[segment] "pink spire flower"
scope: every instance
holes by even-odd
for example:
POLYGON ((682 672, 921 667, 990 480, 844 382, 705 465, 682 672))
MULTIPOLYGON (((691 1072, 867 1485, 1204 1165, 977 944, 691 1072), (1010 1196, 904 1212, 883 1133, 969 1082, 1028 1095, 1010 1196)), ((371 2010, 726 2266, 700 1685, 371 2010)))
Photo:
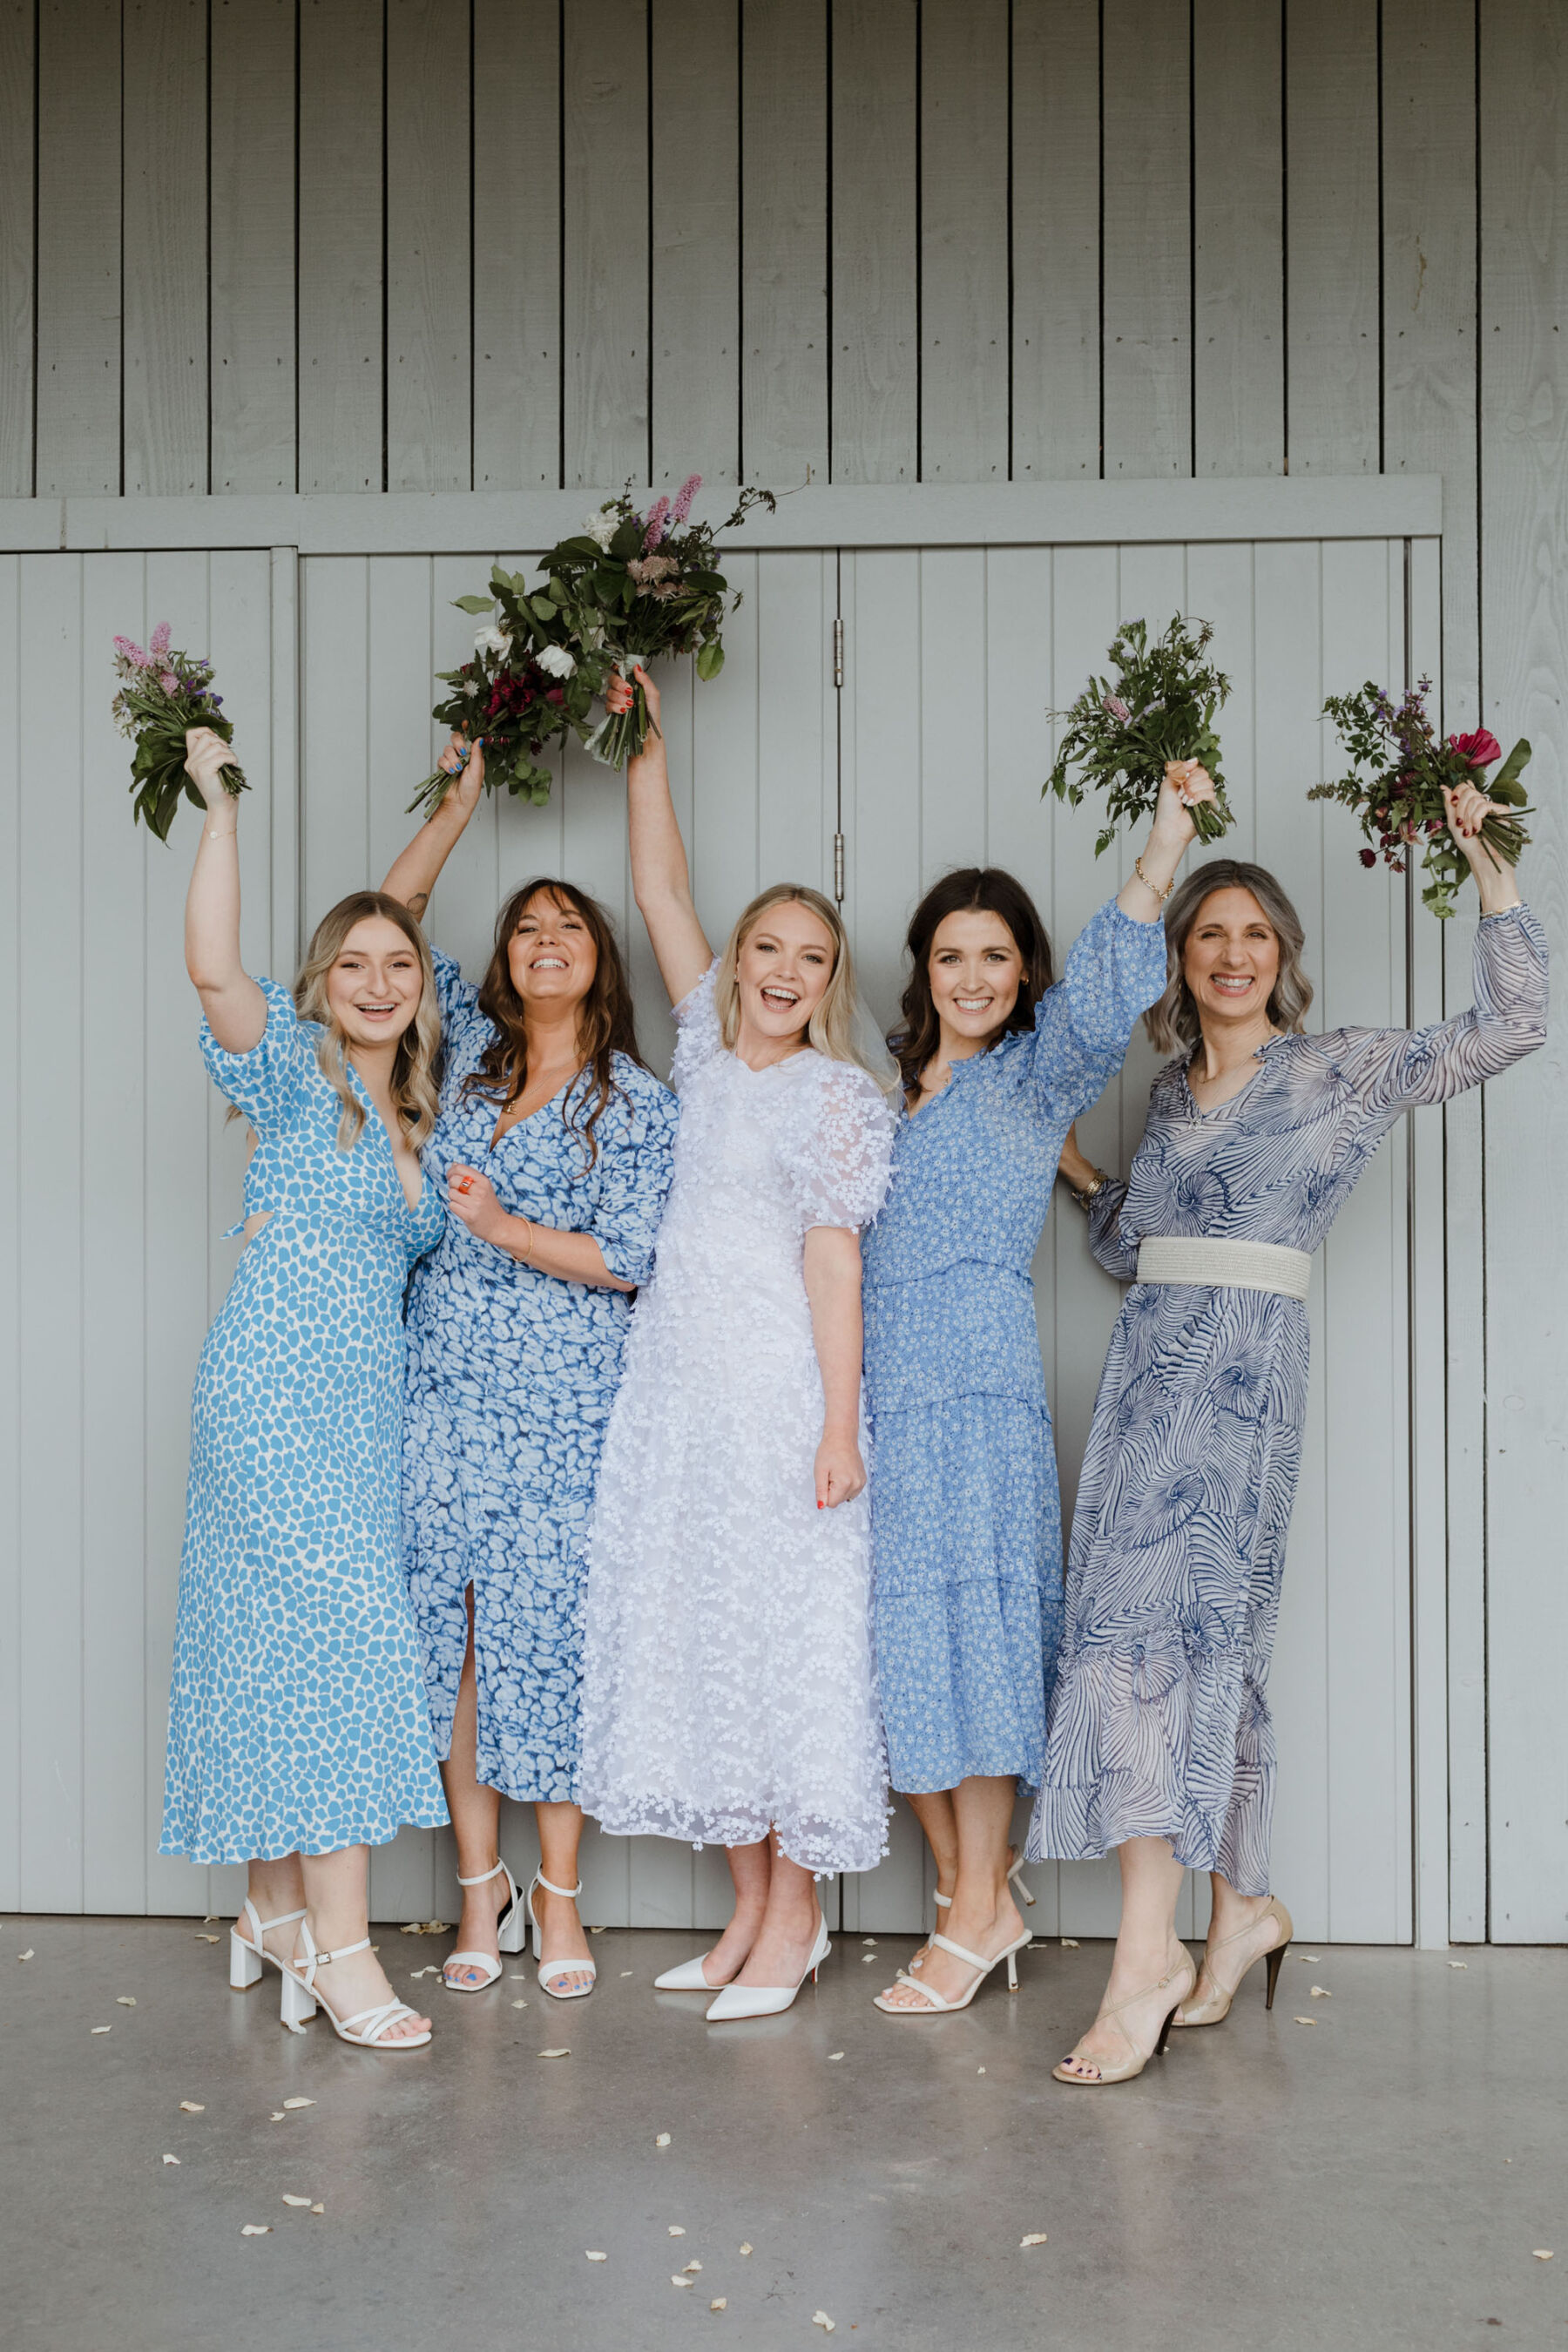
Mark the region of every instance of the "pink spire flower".
POLYGON ((171 625, 164 621, 156 625, 150 640, 150 652, 153 660, 164 658, 168 655, 171 639, 171 625))
POLYGON ((179 691, 180 680, 173 671, 165 670, 161 677, 160 683, 164 692, 172 696, 179 691))
POLYGON ((661 495, 650 510, 646 529, 644 543, 646 550, 652 551, 659 545, 665 534, 666 526, 670 513, 670 502, 668 497, 661 495))
POLYGON ((683 524, 688 519, 696 492, 701 488, 702 477, 695 473, 687 478, 677 495, 673 509, 673 519, 677 525, 683 524))
POLYGON ((124 659, 137 667, 145 668, 153 666, 149 654, 126 636, 116 635, 113 641, 117 653, 124 659))

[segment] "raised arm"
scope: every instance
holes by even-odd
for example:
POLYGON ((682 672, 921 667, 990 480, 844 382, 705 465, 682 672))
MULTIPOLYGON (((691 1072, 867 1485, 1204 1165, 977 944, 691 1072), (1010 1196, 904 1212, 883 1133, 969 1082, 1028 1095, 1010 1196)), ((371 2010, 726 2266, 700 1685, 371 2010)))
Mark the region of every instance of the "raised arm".
POLYGON ((226 792, 219 779, 222 768, 233 757, 230 747, 205 728, 188 730, 185 769, 206 804, 185 907, 185 957, 187 969, 217 1045, 229 1054, 247 1054, 261 1040, 268 1024, 267 997, 242 967, 239 934, 240 896, 237 841, 238 802, 226 792))
POLYGON ((479 803, 484 775, 482 740, 470 747, 454 735, 438 763, 457 779, 432 816, 426 822, 390 867, 381 887, 405 906, 422 923, 437 877, 479 803))
MULTIPOLYGON (((634 891, 671 1003, 679 1004, 700 983, 714 957, 695 909, 685 848, 670 795, 664 738, 658 730, 661 696, 640 665, 633 675, 644 690, 655 729, 643 753, 627 762, 628 829, 634 891)), ((612 680, 605 698, 613 712, 630 708, 632 684, 618 677, 612 680)))

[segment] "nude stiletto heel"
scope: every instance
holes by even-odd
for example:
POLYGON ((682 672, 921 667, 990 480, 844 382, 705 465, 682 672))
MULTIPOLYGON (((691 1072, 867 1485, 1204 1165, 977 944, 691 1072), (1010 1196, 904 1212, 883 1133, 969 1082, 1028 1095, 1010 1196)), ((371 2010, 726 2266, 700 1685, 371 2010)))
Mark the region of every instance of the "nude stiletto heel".
POLYGON ((1020 1875, 1026 1863, 1026 1856, 1018 1848, 1009 1848, 1009 1865, 1006 1874, 1007 1883, 1012 1885, 1026 1907, 1034 1907, 1037 1899, 1033 1893, 1024 1883, 1020 1875))
MULTIPOLYGON (((491 1870, 468 1878, 459 1874, 457 1882, 462 1887, 486 1884, 504 1873, 509 1900, 497 1917, 498 1943, 500 1953, 514 1956, 522 1949, 526 1936, 526 1923, 517 1886, 504 1860, 499 1859, 491 1870)), ((445 1989, 458 1992, 474 1993, 487 1989, 500 1979, 503 1970, 488 1954, 457 1949, 447 1956, 442 1973, 445 1989), (483 1972, 483 1981, 476 1986, 455 1983, 447 1972, 455 1968, 471 1969, 483 1972)))
POLYGON ((1183 2003, 1176 2023, 1184 2028, 1215 2025, 1227 2016, 1240 1983, 1258 1959, 1267 1959, 1266 2010, 1272 2009, 1280 1968, 1293 1934, 1293 1923, 1286 1907, 1271 1895, 1266 1908, 1249 1925, 1213 1948, 1215 1954, 1253 1934, 1261 1919, 1272 1917, 1277 1930, 1276 1940, 1256 1954, 1229 1990, 1224 1989, 1211 1966, 1207 1948, 1198 1972, 1193 2001, 1183 2003), (1209 1989, 1200 1999, 1194 1996, 1206 1977, 1209 1989))
MULTIPOLYGON (((1130 2052, 1130 2059, 1119 2064, 1109 2064, 1077 2049, 1052 2070, 1055 2079, 1082 2087, 1098 2087, 1135 2078, 1143 2071, 1151 2056, 1164 2054, 1174 2013, 1196 1985, 1196 1971, 1188 1954, 1184 1949, 1183 1958, 1188 1980, 1184 1990, 1177 1994, 1163 2012, 1155 2043, 1151 2051, 1141 2051, 1123 2024, 1115 2025, 1130 2052), (1072 2061, 1096 2068, 1092 2076, 1070 2072, 1072 2061)), ((1179 1965, 1152 1985, 1110 2009, 1101 2011, 1095 2023, 1117 2021, 1128 2009, 1168 1989, 1184 1971, 1179 1965)))
POLYGON ((261 1980, 267 1964, 282 1969, 282 1962, 264 1947, 264 1934, 274 1928, 301 1921, 306 1915, 303 1909, 266 1921, 260 1920, 251 1899, 247 1895, 241 1908, 251 1923, 255 1937, 254 1945, 237 1934, 237 1921, 230 1931, 230 1989, 247 1991, 261 1980))
POLYGON ((795 1985, 784 1988, 750 1987, 735 1983, 720 1990, 706 2015, 707 2021, 731 2021, 784 2012, 792 2005, 808 1975, 815 1983, 823 1961, 830 1955, 831 1946, 826 1921, 819 1916, 818 1929, 805 1969, 795 1985))

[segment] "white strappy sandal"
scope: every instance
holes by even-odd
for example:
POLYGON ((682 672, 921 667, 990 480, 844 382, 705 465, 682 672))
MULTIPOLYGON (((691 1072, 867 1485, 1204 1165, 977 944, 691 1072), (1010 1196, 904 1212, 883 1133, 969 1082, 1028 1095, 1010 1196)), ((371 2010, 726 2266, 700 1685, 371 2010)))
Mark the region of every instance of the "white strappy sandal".
POLYGON ((260 1981, 268 1963, 282 1970, 283 1963, 278 1956, 265 1948, 264 1934, 275 1928, 301 1922, 307 1914, 302 1909, 262 1922, 249 1895, 246 1896, 241 1909, 249 1919, 255 1937, 254 1944, 237 1934, 237 1920, 230 1932, 230 1986, 237 1990, 249 1990, 260 1981))
POLYGON ((280 1963, 282 1978, 281 2021, 289 2031, 300 2033, 319 2005, 324 2009, 337 2037, 354 2046, 395 2051, 412 2050, 427 2044, 433 2040, 430 2030, 389 2041, 385 2038, 390 2028, 401 2020, 417 2014, 407 2003, 394 1999, 340 2019, 317 1988, 317 1973, 321 1967, 371 1948, 369 1935, 349 1946, 321 1952, 315 1945, 308 1923, 302 1922, 300 1933, 305 1948, 303 1966, 280 1963))
POLYGON ((574 1901, 582 1894, 581 1878, 571 1890, 556 1885, 545 1876, 542 1868, 536 1871, 527 1891, 526 1919, 532 1928, 532 1954, 538 1965, 537 1975, 542 1990, 557 2001, 584 1998, 594 1990, 597 1964, 591 1958, 562 1958, 552 1961, 542 1957, 542 1933, 533 1905, 534 1889, 538 1887, 574 1901), (550 1979, 570 1973, 586 1974, 588 1984, 562 1991, 550 1979))
POLYGON ((919 2016, 962 2010, 969 2006, 987 1977, 1005 1960, 1010 1991, 1017 1990, 1016 1954, 1032 1943, 1032 1933, 1027 1930, 990 1958, 973 1952, 937 1932, 930 1938, 931 1948, 948 1952, 976 1972, 973 1980, 958 1999, 949 2000, 923 1980, 900 1969, 895 1981, 910 1986, 925 2006, 918 2007, 890 2000, 886 1993, 874 1996, 874 2004, 886 2013, 897 2016, 919 2016))
MULTIPOLYGON (((1025 1865, 1026 1857, 1018 1848, 1010 1847, 1006 1879, 1026 1908, 1034 1907, 1037 1898, 1024 1883, 1020 1874, 1025 1865)), ((933 1902, 940 1911, 951 1908, 952 1898, 938 1891, 933 1893, 933 1902)), ((931 1938, 913 1957, 910 1963, 910 1970, 917 1970, 921 1967, 931 1938)))
MULTIPOLYGON (((458 1885, 464 1887, 487 1884, 501 1873, 506 1876, 509 1901, 497 1916, 498 1948, 502 1955, 515 1956, 523 1949, 528 1924, 516 1884, 504 1860, 499 1858, 493 1869, 471 1877, 458 1876, 458 1885)), ((474 1951, 456 1950, 449 1954, 443 1967, 442 1979, 445 1989, 458 1992, 477 1992, 487 1989, 500 1979, 502 1971, 499 1962, 487 1954, 474 1951), (473 1969, 482 1973, 482 1981, 475 1986, 456 1983, 447 1972, 455 1968, 473 1969)))

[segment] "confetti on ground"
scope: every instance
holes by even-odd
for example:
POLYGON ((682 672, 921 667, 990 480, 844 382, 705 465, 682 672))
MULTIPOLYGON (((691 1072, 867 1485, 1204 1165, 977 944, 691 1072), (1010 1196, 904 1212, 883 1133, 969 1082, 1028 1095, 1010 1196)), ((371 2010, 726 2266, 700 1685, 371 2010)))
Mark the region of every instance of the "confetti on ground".
POLYGON ((281 2200, 290 2208, 309 2209, 311 2200, 307 2197, 283 2191, 281 2200))
POLYGON ((449 1932, 451 1924, 442 1920, 434 1919, 424 1922, 416 1921, 406 1923, 400 1927, 399 1932, 404 1935, 433 1935, 449 1932))
POLYGON ((311 2106, 316 2103, 310 2098, 300 2095, 287 2097, 282 2104, 285 2110, 289 2111, 299 2110, 311 2106))
POLYGON ((668 2225, 667 2233, 672 2237, 679 2237, 687 2234, 684 2225, 668 2225))
POLYGON ((130 2008, 137 2005, 135 1998, 129 1996, 118 1996, 116 2004, 130 2008))
POLYGON ((17 1960, 21 1962, 30 1961, 35 1956, 34 1948, 30 1948, 17 1954, 17 1960))
POLYGON ((1034 2232, 1025 2235, 1020 2241, 1020 2251, 1048 2242, 1047 2233, 1041 2232, 1034 2232))
POLYGON ((180 2159, 171 2152, 164 2152, 162 2160, 164 2166, 173 2166, 179 2167, 180 2159))
POLYGON ((568 2057, 572 2053, 568 2046, 546 2048, 537 2053, 542 2059, 559 2059, 568 2057))
POLYGON ((1079 1939, 1064 1937, 1060 1938, 1061 1948, 1080 1948, 1079 1939))
POLYGON ((657 2148, 666 2148, 671 2144, 671 2135, 666 2132, 658 2134, 656 2137, 655 2144, 657 2148))
POLYGON ((216 1945, 220 1939, 216 1935, 209 1935, 203 1933, 196 1933, 193 1939, 201 1941, 210 1946, 216 1945))
POLYGON ((822 2309, 813 2314, 811 2325, 820 2327, 826 2333, 835 2332, 835 2323, 822 2309))
POLYGON ((246 2224, 241 2227, 240 2234, 248 2237, 257 2237, 271 2233, 270 2225, 246 2224))
POLYGON ((875 1964, 877 1954, 872 1951, 862 1955, 863 1964, 869 1965, 875 1964))
POLYGON ((694 2283, 692 2279, 682 2274, 672 2274, 670 2280, 671 2285, 678 2288, 690 2289, 694 2283))
POLYGON ((753 2251, 752 2245, 748 2242, 743 2242, 739 2248, 739 2253, 742 2256, 750 2256, 753 2251))
POLYGON ((986 2069, 983 2064, 976 2069, 977 2076, 984 2076, 986 2073, 986 2069))
POLYGON ((279 2109, 271 2113, 269 2120, 274 2123, 286 2119, 284 2110, 279 2109))
POLYGON ((309 2208, 313 2215, 324 2215, 325 2208, 323 2202, 315 2202, 309 2208))
POLYGON ((867 1936, 862 1938, 863 1943, 867 1945, 874 1945, 878 1939, 872 1936, 867 1936))
POLYGON ((622 1979, 629 1978, 635 1973, 630 1970, 624 1970, 619 1972, 622 1979))
POLYGON ((197 2115, 205 2112, 205 2105, 186 2100, 182 2100, 179 2104, 180 2111, 187 2114, 197 2115))
POLYGON ((1534 2259, 1544 2262, 1550 2261, 1554 2258, 1552 2250, 1536 2249, 1532 2251, 1534 2259))
POLYGON ((710 2312, 723 2312, 727 2307, 727 2297, 719 2297, 710 2301, 710 2312))
POLYGON ((1331 1990, 1314 1984, 1310 1990, 1310 1997, 1316 1998, 1332 1998, 1331 1990))
POLYGON ((110 2033, 112 2029, 110 2025, 94 2026, 89 2031, 92 2035, 101 2035, 110 2033))
POLYGON ((1314 2017, 1297 2015, 1294 2020, 1299 2025, 1307 2026, 1315 2026, 1318 2021, 1314 2017))
POLYGON ((1464 1970, 1468 1969, 1468 1964, 1463 1962, 1449 1962, 1450 1969, 1464 1970))
POLYGON ((843 2060, 846 2053, 841 2051, 829 2053, 827 2063, 837 2063, 843 2060))
POLYGON ((1321 1956, 1313 1954, 1297 1954, 1298 1958, 1310 1964, 1317 1964, 1321 1956))
POLYGON ((511 2000, 510 2007, 515 2010, 523 2010, 528 2006, 527 2000, 520 1998, 511 2000))
POLYGON ((683 2271, 689 2274, 700 2274, 703 2267, 700 2261, 693 2260, 683 2266, 683 2271))

